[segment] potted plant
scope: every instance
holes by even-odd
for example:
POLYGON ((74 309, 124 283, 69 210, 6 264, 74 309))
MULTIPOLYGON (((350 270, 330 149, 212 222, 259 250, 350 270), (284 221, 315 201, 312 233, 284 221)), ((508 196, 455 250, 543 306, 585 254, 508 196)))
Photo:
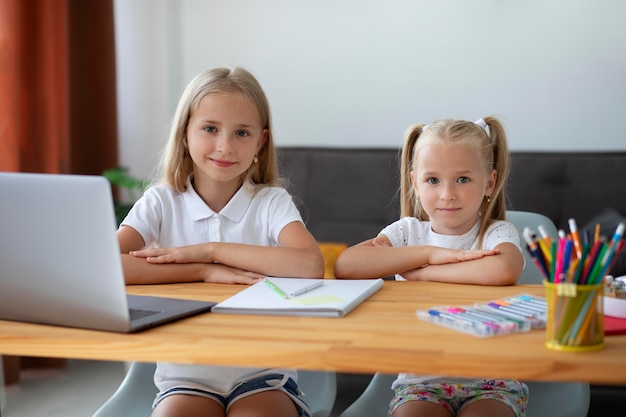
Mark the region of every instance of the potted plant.
POLYGON ((130 175, 126 167, 117 167, 103 171, 103 175, 110 182, 112 186, 116 188, 114 192, 114 209, 118 225, 120 224, 139 197, 140 197, 148 185, 146 180, 137 178, 130 175))

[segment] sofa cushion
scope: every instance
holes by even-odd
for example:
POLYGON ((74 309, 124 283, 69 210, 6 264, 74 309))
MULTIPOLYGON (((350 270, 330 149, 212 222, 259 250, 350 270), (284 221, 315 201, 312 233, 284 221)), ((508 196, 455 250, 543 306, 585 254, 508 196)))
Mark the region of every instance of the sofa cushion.
POLYGON ((287 181, 286 188, 292 194, 307 227, 318 241, 327 242, 342 242, 352 245, 376 236, 383 228, 398 218, 400 213, 398 196, 399 184, 399 150, 302 148, 278 148, 280 175, 287 181))
POLYGON ((508 184, 509 208, 514 210, 531 211, 543 214, 552 219, 558 229, 568 230, 568 219, 575 218, 580 227, 606 207, 611 207, 626 214, 626 152, 512 152, 511 172, 508 184))

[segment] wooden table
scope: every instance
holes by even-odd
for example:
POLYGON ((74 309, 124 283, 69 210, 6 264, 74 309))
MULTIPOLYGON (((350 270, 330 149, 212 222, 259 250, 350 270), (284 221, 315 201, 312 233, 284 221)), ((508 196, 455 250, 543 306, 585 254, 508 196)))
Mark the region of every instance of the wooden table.
MULTIPOLYGON (((0 321, 0 354, 119 361, 161 361, 249 366, 284 367, 357 373, 392 373, 405 372, 472 377, 495 377, 550 381, 587 381, 591 383, 626 385, 626 335, 606 337, 606 348, 596 352, 575 353, 551 351, 544 346, 544 332, 540 330, 486 338, 478 338, 422 321, 416 317, 416 310, 441 305, 464 305, 525 293, 543 295, 544 291, 540 285, 520 285, 505 287, 490 287, 453 284, 386 281, 382 289, 344 318, 325 318, 237 315, 210 313, 197 316, 135 334, 121 334, 6 321, 0 321)), ((242 288, 236 285, 194 283, 128 287, 128 293, 221 301, 242 288)))

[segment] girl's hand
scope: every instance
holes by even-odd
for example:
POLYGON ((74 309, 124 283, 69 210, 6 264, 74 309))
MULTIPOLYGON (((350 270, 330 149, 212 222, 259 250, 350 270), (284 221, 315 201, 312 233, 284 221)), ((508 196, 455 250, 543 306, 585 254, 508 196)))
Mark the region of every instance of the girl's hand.
POLYGON ((485 250, 459 250, 447 249, 433 246, 428 257, 428 264, 433 265, 442 264, 455 263, 478 259, 488 256, 496 255, 500 253, 499 249, 485 250))
POLYGON ((133 251, 129 253, 132 256, 145 258, 147 262, 156 264, 175 263, 199 263, 197 262, 210 263, 214 261, 210 258, 209 245, 211 244, 207 243, 205 244, 192 245, 170 248, 152 248, 133 251))
POLYGON ((384 235, 379 235, 371 241, 372 246, 379 247, 391 247, 392 245, 389 239, 384 235))
POLYGON ((250 271, 243 270, 222 264, 214 263, 206 266, 206 274, 204 280, 206 282, 233 284, 253 284, 263 279, 265 275, 250 271))

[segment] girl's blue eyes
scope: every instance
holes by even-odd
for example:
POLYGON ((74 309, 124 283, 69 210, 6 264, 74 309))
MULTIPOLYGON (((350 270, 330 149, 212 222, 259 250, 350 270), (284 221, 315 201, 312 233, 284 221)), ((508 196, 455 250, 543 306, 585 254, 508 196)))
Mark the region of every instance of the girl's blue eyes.
MULTIPOLYGON (((244 130, 239 130, 235 132, 235 135, 242 137, 246 137, 250 135, 249 132, 248 132, 244 130)), ((211 133, 216 133, 218 129, 212 126, 208 126, 203 129, 204 131, 211 133)))
MULTIPOLYGON (((459 177, 457 180, 458 183, 465 184, 470 182, 470 179, 467 177, 459 177)), ((437 184, 440 182, 437 178, 428 178, 426 181, 427 183, 432 185, 437 184)))

